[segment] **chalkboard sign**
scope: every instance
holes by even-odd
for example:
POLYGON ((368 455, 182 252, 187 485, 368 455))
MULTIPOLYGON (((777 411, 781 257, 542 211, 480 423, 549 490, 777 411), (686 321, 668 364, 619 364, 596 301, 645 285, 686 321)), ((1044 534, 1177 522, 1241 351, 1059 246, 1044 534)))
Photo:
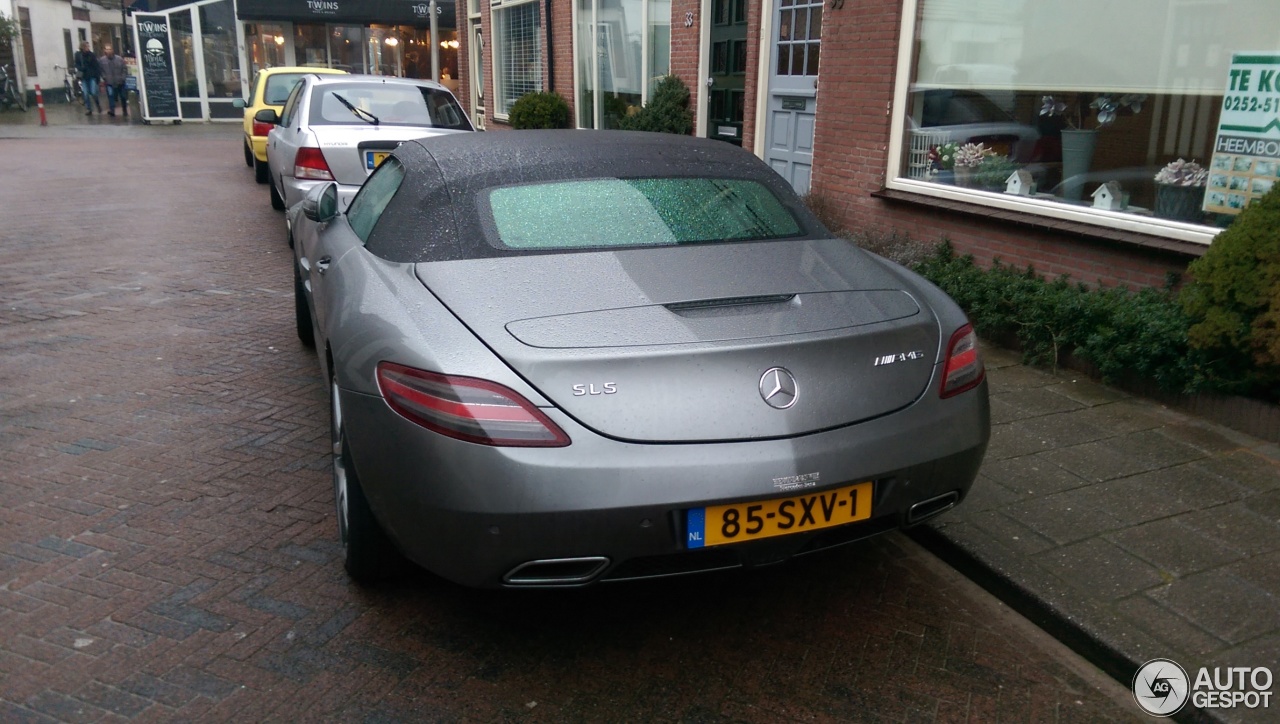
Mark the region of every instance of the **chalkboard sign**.
POLYGON ((148 120, 165 119, 180 119, 168 21, 167 15, 134 13, 137 36, 136 46, 141 70, 142 100, 143 117, 148 120))

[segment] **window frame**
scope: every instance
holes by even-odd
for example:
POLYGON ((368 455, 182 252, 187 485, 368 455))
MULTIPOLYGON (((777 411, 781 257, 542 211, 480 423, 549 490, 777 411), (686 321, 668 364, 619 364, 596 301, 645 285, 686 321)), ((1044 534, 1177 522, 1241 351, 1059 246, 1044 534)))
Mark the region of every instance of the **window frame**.
POLYGON ((884 185, 887 189, 1003 210, 1186 241, 1208 246, 1221 230, 1200 225, 1065 204, 1055 201, 1008 196, 934 183, 906 177, 903 157, 906 143, 906 112, 910 105, 909 95, 913 72, 913 61, 921 0, 903 0, 896 73, 894 82, 891 121, 884 185))
POLYGON ((503 73, 501 63, 505 37, 499 35, 499 14, 507 10, 533 4, 536 17, 536 34, 538 42, 537 57, 539 91, 545 88, 546 79, 543 67, 546 52, 545 31, 545 19, 538 0, 497 0, 489 4, 489 25, 488 29, 493 86, 493 119, 503 121, 509 121, 509 109, 505 111, 501 110, 503 91, 503 73))

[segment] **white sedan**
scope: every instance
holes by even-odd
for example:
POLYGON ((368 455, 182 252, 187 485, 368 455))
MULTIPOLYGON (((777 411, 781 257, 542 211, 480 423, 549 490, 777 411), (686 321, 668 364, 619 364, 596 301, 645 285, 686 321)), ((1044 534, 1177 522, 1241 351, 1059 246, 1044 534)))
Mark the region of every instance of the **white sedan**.
POLYGON ((299 202, 310 188, 321 183, 337 182, 339 208, 343 211, 365 180, 384 158, 403 141, 435 135, 474 131, 465 113, 447 87, 428 81, 377 76, 307 74, 295 86, 278 116, 273 109, 264 109, 255 116, 256 121, 274 124, 267 141, 270 197, 273 208, 284 209, 299 202))

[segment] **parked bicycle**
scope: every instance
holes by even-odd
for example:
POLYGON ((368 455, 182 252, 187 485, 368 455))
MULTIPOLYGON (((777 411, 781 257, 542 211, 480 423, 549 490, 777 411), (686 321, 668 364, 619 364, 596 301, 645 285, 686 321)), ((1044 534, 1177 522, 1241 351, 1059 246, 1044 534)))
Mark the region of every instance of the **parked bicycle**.
POLYGON ((27 107, 25 93, 19 89, 13 77, 7 70, 8 66, 0 65, 0 101, 7 106, 16 106, 19 110, 26 111, 27 107))
POLYGON ((79 79, 74 68, 66 67, 54 64, 54 70, 62 69, 64 72, 64 90, 67 102, 75 102, 83 98, 83 89, 79 79))

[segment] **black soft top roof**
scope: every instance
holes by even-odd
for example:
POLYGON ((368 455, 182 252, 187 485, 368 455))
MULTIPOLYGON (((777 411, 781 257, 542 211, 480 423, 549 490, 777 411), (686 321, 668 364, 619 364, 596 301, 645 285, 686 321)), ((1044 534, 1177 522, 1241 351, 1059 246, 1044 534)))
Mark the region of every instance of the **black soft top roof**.
POLYGON ((368 249, 378 255, 396 262, 440 261, 545 252, 501 250, 485 240, 491 235, 484 191, 501 186, 597 178, 656 178, 693 177, 754 180, 769 188, 797 219, 809 239, 829 236, 784 180, 758 158, 736 146, 721 141, 659 133, 577 130, 526 130, 441 135, 404 143, 393 154, 407 170, 404 181, 370 234, 368 249))

